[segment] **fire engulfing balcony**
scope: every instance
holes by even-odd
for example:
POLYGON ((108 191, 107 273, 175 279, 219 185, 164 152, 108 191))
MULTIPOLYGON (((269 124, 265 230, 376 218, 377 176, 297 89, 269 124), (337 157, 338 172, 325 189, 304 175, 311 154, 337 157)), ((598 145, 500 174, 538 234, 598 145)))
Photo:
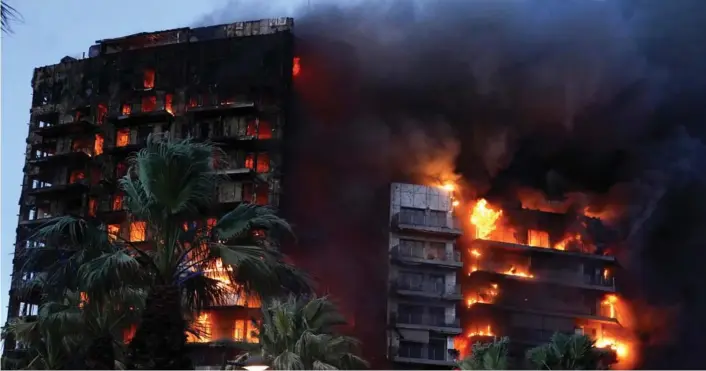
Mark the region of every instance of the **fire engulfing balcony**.
POLYGON ((458 236, 462 235, 461 224, 458 219, 448 212, 441 211, 406 208, 401 208, 401 211, 393 215, 392 223, 398 230, 403 231, 417 232, 449 235, 458 236))
POLYGON ((434 249, 429 249, 422 247, 417 247, 404 245, 400 246, 399 245, 393 247, 390 251, 391 256, 393 259, 402 263, 425 264, 450 267, 455 268, 459 268, 463 266, 459 251, 448 252, 444 251, 438 251, 434 249))
POLYGON ((392 282, 392 289, 402 296, 414 296, 437 299, 452 300, 461 300, 461 286, 457 284, 455 285, 427 281, 417 282, 413 282, 409 280, 399 279, 392 282))
POLYGON ((415 329, 426 329, 441 333, 452 334, 461 334, 460 319, 458 318, 449 318, 445 316, 434 315, 425 313, 402 313, 392 312, 390 315, 390 320, 396 327, 415 329))
POLYGON ((109 120, 120 126, 135 125, 158 122, 171 121, 174 116, 172 105, 171 95, 167 93, 167 96, 159 99, 154 96, 143 97, 140 102, 132 103, 124 103, 120 108, 120 112, 116 114, 109 116, 109 120))

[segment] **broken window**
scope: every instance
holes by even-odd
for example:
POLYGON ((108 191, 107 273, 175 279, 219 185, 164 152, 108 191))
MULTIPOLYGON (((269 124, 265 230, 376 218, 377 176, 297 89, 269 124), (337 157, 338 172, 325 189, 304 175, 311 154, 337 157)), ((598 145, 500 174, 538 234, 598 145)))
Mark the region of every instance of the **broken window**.
POLYGON ((101 103, 97 106, 96 120, 97 124, 101 125, 102 124, 103 124, 107 115, 108 111, 106 105, 105 105, 101 103))
POLYGON ((155 71, 152 69, 147 69, 144 71, 143 82, 143 87, 146 89, 150 89, 154 88, 155 84, 155 71))
POLYGON ((124 116, 130 115, 131 113, 131 108, 130 104, 126 104, 128 103, 124 104, 123 104, 121 108, 121 114, 124 116))
POLYGON ((98 134, 95 135, 94 144, 94 155, 101 155, 103 152, 103 146, 104 140, 102 135, 98 134))
POLYGON ((111 241, 115 241, 118 237, 120 234, 120 225, 116 224, 111 224, 107 226, 107 231, 109 240, 111 241))
POLYGON ((123 147, 128 145, 130 140, 130 133, 129 129, 125 128, 117 130, 116 141, 116 146, 119 147, 123 147))
POLYGON ((84 179, 85 179, 85 173, 81 170, 75 170, 71 172, 69 180, 69 183, 72 184, 84 179))
POLYGON ((146 222, 142 221, 134 221, 130 223, 129 238, 130 242, 142 242, 146 240, 146 222))
POLYGON ((156 100, 156 96, 151 96, 149 97, 143 97, 141 102, 142 108, 142 112, 151 112, 155 110, 156 110, 157 103, 156 100))

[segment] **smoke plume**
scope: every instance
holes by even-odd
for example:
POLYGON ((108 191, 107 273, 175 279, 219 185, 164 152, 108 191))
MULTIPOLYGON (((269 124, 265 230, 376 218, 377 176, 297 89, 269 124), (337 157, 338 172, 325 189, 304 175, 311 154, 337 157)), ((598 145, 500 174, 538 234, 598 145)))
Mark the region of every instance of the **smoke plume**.
MULTIPOLYGON (((706 355, 690 350, 706 347, 706 282, 701 273, 704 260, 706 209, 703 138, 706 134, 706 33, 700 29, 706 20, 706 3, 699 0, 557 0, 331 1, 314 0, 293 9, 251 1, 232 1, 223 9, 195 26, 279 16, 293 16, 302 71, 294 83, 301 103, 293 150, 297 156, 286 184, 287 206, 302 238, 302 252, 314 272, 335 292, 363 332, 371 337, 363 343, 372 349, 384 349, 384 307, 386 278, 374 273, 386 271, 384 246, 386 183, 393 179, 427 181, 459 176, 472 194, 517 194, 518 189, 529 189, 547 196, 563 195, 594 215, 604 216, 622 235, 620 261, 627 269, 625 288, 640 312, 654 318, 636 320, 643 350, 642 368, 700 368, 706 365, 706 355), (649 325, 660 318, 661 325, 649 325)), ((384 355, 367 354, 374 361, 384 355)))

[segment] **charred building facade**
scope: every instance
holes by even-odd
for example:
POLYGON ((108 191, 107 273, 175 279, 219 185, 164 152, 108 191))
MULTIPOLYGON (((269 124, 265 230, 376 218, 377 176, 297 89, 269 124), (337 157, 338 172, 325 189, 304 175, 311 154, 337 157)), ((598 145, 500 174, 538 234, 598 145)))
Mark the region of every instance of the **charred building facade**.
POLYGON ((472 236, 466 240, 467 252, 464 257, 464 336, 458 339, 457 348, 464 355, 471 343, 487 341, 499 336, 507 336, 510 340, 510 355, 521 367, 526 349, 549 342, 554 333, 577 333, 586 334, 596 341, 596 346, 612 348, 620 363, 629 361, 630 352, 626 332, 621 323, 621 314, 625 314, 616 290, 615 275, 619 268, 615 257, 609 255, 609 244, 599 239, 602 226, 599 220, 581 216, 574 218, 566 215, 520 208, 495 208, 482 199, 475 203, 470 217, 472 236))
MULTIPOLYGON (((98 41, 90 50, 87 58, 78 59, 66 57, 59 64, 36 68, 32 79, 33 95, 25 162, 8 318, 37 314, 41 298, 37 295, 19 295, 17 288, 34 277, 34 273, 23 270, 23 251, 43 246, 44 241, 32 240, 33 230, 59 216, 68 215, 98 218, 107 225, 108 232, 135 243, 149 240, 144 221, 129 220, 123 208, 123 199, 116 181, 127 172, 127 157, 142 147, 149 135, 209 140, 218 144, 227 155, 227 166, 219 170, 229 179, 218 186, 217 205, 209 212, 212 219, 242 202, 278 206, 282 186, 283 138, 290 125, 289 114, 292 77, 297 73, 291 18, 278 18, 191 29, 186 28, 98 41)), ((257 300, 234 294, 230 305, 211 309, 197 319, 208 335, 190 340, 195 343, 207 343, 223 338, 249 343, 256 342, 248 328, 252 313, 259 313, 257 300)), ((5 352, 19 350, 23 345, 10 340, 5 345, 5 352)), ((209 363, 207 353, 197 351, 196 364, 209 363)), ((126 329, 125 340, 129 340, 133 330, 126 329)))

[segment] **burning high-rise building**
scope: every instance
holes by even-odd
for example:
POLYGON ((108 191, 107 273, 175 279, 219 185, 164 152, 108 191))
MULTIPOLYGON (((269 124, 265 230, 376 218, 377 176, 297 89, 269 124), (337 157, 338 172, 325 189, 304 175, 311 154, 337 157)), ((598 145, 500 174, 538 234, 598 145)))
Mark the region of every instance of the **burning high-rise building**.
MULTIPOLYGON (((139 244, 150 239, 144 222, 127 219, 117 180, 127 173, 127 156, 143 147, 149 134, 216 142, 227 156, 221 171, 225 180, 218 186, 217 203, 209 213, 213 219, 243 202, 277 206, 282 186, 282 145, 286 130, 290 130, 289 113, 292 79, 299 67, 294 55, 291 18, 278 18, 191 29, 185 28, 102 40, 90 48, 88 57, 81 59, 66 57, 59 64, 36 68, 32 79, 33 95, 17 231, 14 266, 7 319, 37 314, 41 299, 37 292, 27 292, 17 289, 34 277, 36 272, 23 269, 23 251, 43 246, 46 241, 32 240, 33 231, 57 217, 67 215, 97 219, 105 223, 111 235, 139 244)), ((217 308, 211 308, 196 319, 202 336, 188 338, 201 351, 193 353, 196 364, 220 363, 209 358, 212 347, 204 346, 221 339, 235 340, 245 346, 258 340, 252 336, 250 319, 259 313, 260 301, 233 292, 232 300, 217 308)), ((22 351, 24 345, 9 338, 4 347, 6 357, 22 351)), ((134 331, 125 331, 125 342, 134 335, 134 331)), ((212 278, 219 279, 219 272, 213 271, 212 278)), ((213 222, 210 218, 196 223, 213 222)))

